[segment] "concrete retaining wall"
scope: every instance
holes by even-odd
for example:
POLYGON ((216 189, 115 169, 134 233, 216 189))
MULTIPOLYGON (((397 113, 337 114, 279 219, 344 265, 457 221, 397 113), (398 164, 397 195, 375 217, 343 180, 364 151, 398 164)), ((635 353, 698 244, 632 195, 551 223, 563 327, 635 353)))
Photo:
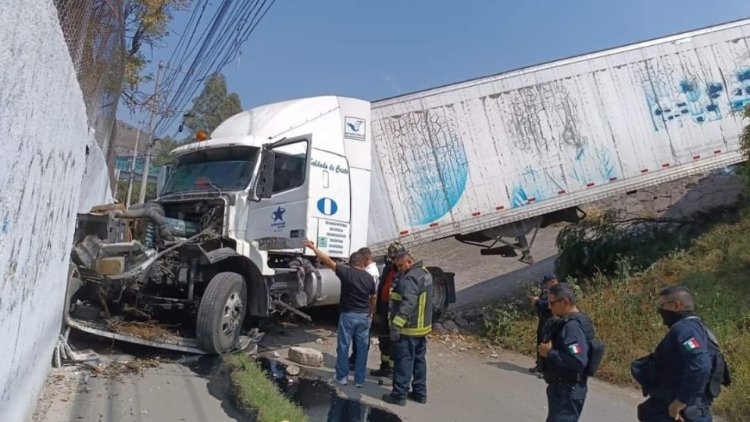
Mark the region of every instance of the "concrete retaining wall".
POLYGON ((22 421, 29 415, 50 367, 52 351, 60 329, 70 246, 77 212, 108 199, 106 164, 88 124, 81 90, 59 24, 56 10, 51 0, 3 0, 0 4, 0 122, 0 281, 0 421, 22 421))

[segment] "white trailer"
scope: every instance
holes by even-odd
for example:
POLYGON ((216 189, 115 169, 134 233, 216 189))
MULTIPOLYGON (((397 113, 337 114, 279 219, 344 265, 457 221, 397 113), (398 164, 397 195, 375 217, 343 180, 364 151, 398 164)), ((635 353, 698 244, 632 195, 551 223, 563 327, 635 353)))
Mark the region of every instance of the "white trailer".
MULTIPOLYGON (((496 228, 608 197, 743 161, 739 146, 739 133, 748 122, 743 121, 741 111, 750 101, 750 19, 722 25, 566 59, 378 101, 372 104, 372 127, 374 147, 372 201, 368 244, 381 248, 394 238, 409 243, 489 230, 486 239, 510 232, 496 228)), ((526 223, 520 233, 533 226, 526 223)))
MULTIPOLYGON (((527 263, 530 259, 525 233, 547 220, 575 218, 575 207, 590 201, 741 162, 738 138, 744 123, 738 113, 750 102, 750 21, 741 21, 374 102, 331 96, 287 101, 259 107, 235 115, 215 129, 210 140, 189 144, 173 151, 175 163, 155 203, 126 211, 112 210, 104 233, 112 233, 112 220, 142 220, 146 234, 140 243, 82 237, 74 256, 80 275, 90 281, 87 295, 107 299, 108 308, 152 317, 169 316, 179 312, 195 324, 196 345, 205 351, 222 353, 234 345, 244 316, 264 317, 274 312, 337 303, 341 284, 331 271, 317 267, 301 241, 308 237, 333 257, 342 261, 363 245, 382 251, 394 239, 408 245, 454 235, 464 241, 494 241, 511 236, 501 254, 520 248, 527 263)), ((436 282, 435 309, 442 310, 454 299, 452 275, 431 266, 436 282)))

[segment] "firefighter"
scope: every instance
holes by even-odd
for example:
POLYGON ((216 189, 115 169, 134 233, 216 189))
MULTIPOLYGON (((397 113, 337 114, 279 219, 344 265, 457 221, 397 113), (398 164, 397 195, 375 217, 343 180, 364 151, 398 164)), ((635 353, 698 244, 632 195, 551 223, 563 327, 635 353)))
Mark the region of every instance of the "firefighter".
POLYGON ((391 357, 391 350, 390 327, 388 317, 388 313, 390 293, 394 280, 397 276, 398 270, 394 262, 395 259, 404 255, 407 251, 401 243, 397 242, 393 242, 388 248, 385 267, 383 269, 378 286, 376 309, 376 320, 378 324, 378 331, 379 349, 381 357, 379 368, 371 371, 370 375, 388 379, 392 379, 394 363, 391 357))
POLYGON ((433 279, 429 271, 413 258, 406 250, 395 255, 394 261, 401 275, 395 280, 391 289, 389 305, 390 336, 392 343, 392 357, 394 361, 393 387, 391 393, 386 394, 381 398, 387 403, 405 406, 407 398, 422 404, 427 402, 427 371, 426 356, 427 342, 426 337, 432 330, 433 279))

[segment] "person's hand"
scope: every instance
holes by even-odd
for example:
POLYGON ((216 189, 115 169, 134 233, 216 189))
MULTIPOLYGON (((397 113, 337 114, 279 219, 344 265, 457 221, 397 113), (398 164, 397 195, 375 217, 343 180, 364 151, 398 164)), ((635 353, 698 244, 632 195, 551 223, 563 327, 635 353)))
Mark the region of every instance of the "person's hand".
POLYGON ((399 341, 400 337, 400 332, 398 328, 394 327, 393 326, 390 330, 390 339, 394 342, 395 342, 399 341))
POLYGON ((547 341, 549 342, 539 344, 538 349, 540 356, 544 357, 548 357, 548 352, 552 349, 552 345, 551 341, 547 341))
POLYGON ((669 413, 670 417, 677 421, 685 422, 684 421, 680 413, 686 406, 686 404, 681 402, 678 400, 674 400, 669 406, 669 413))
POLYGON ((536 305, 539 301, 539 297, 537 296, 530 296, 529 299, 532 305, 536 305))
POLYGON ((311 241, 307 239, 304 242, 305 247, 312 249, 314 249, 315 245, 314 242, 311 241))

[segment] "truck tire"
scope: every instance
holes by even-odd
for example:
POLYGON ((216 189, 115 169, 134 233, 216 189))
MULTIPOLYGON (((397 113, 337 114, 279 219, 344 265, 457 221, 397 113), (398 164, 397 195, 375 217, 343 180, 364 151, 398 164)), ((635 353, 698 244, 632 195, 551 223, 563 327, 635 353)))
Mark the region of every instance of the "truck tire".
POLYGON ((197 316, 196 329, 197 342, 200 348, 209 353, 220 354, 229 350, 238 343, 243 321, 246 313, 247 295, 247 289, 244 278, 240 274, 229 272, 222 272, 214 276, 208 285, 201 299, 197 316))
POLYGON ((452 298, 452 291, 449 285, 453 280, 448 277, 453 273, 446 273, 441 269, 437 267, 427 267, 433 278, 433 322, 437 322, 444 316, 449 304, 456 300, 452 298))

